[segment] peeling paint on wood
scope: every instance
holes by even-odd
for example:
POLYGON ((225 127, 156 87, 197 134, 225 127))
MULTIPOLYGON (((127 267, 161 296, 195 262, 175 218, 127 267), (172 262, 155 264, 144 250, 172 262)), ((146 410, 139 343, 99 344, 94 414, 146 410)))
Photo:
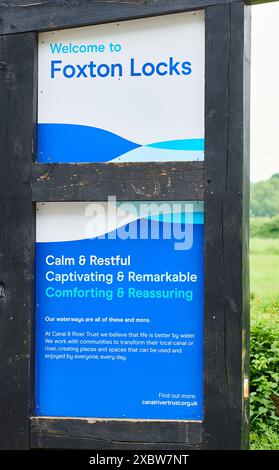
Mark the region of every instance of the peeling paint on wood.
POLYGON ((107 200, 108 195, 114 195, 120 200, 203 200, 203 162, 185 162, 176 163, 104 164, 33 164, 33 200, 40 202, 69 201, 107 200))

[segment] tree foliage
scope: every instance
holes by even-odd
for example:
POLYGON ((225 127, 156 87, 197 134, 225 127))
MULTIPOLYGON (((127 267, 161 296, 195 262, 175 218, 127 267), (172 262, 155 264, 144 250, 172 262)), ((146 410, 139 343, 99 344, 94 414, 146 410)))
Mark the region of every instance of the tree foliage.
POLYGON ((251 184, 251 217, 273 217, 279 214, 279 173, 273 175, 270 179, 251 184))
POLYGON ((262 238, 266 239, 275 238, 279 238, 279 215, 271 218, 255 217, 250 219, 250 233, 251 237, 262 238))

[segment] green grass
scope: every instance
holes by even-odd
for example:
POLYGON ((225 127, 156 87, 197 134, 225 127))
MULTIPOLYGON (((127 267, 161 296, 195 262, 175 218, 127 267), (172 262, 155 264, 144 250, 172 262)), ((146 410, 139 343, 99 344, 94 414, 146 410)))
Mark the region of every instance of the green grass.
POLYGON ((252 238, 251 241, 250 252, 251 282, 251 290, 252 308, 256 303, 256 308, 252 310, 252 319, 257 319, 257 312, 262 309, 270 311, 270 320, 276 320, 277 312, 276 305, 279 304, 279 239, 264 239, 252 238))
MULTIPOLYGON (((259 322, 264 322, 275 328, 279 328, 279 239, 272 239, 252 238, 250 248, 251 286, 251 321, 252 327, 259 322)), ((260 423, 260 430, 251 432, 251 449, 256 450, 279 450, 279 435, 275 430, 260 423)))
POLYGON ((251 450, 278 450, 279 448, 279 437, 278 433, 267 427, 265 427, 262 431, 257 433, 253 432, 251 434, 250 444, 251 446, 251 450))
POLYGON ((250 243, 250 253, 252 256, 255 255, 261 255, 265 256, 268 255, 272 255, 279 256, 279 237, 278 239, 274 239, 268 238, 269 239, 257 238, 251 238, 250 243))

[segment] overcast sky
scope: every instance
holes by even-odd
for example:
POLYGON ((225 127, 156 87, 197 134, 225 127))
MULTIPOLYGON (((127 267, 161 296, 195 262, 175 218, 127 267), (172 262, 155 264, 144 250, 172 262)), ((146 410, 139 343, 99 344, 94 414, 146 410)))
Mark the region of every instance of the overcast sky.
POLYGON ((251 180, 256 181, 269 178, 274 173, 279 173, 279 2, 275 2, 270 4, 260 5, 252 7, 252 65, 251 114, 251 180))

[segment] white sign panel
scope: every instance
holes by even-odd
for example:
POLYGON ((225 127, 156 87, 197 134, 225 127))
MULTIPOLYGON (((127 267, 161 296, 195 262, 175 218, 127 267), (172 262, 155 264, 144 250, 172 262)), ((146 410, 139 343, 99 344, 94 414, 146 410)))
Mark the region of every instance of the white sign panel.
POLYGON ((204 114, 205 40, 204 11, 186 13, 43 33, 39 35, 38 112, 38 162, 130 162, 153 161, 181 161, 202 160, 204 156, 204 114))

